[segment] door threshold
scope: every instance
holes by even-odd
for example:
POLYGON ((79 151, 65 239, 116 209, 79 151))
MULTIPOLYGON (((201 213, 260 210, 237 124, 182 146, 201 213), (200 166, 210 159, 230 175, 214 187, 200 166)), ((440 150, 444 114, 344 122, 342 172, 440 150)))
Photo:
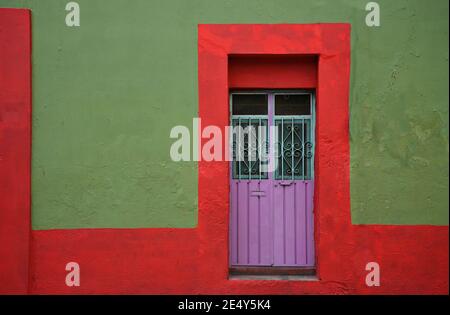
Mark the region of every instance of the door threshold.
POLYGON ((229 279, 238 280, 290 280, 313 281, 317 280, 315 267, 284 267, 262 266, 231 266, 229 269, 229 279))
POLYGON ((277 280, 299 281, 319 281, 319 279, 314 275, 234 275, 230 274, 228 279, 231 280, 268 280, 275 281, 273 280, 279 281, 277 280))

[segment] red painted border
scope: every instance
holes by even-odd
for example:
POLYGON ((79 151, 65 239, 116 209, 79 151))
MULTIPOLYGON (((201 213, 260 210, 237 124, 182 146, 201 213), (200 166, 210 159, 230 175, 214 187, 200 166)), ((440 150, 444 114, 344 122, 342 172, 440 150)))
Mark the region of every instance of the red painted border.
POLYGON ((304 89, 315 89, 317 86, 317 56, 279 55, 247 55, 242 55, 232 56, 228 58, 228 85, 230 89, 251 89, 255 88, 262 89, 286 89, 290 88, 294 89, 300 87, 304 89))
MULTIPOLYGON (((335 293, 421 293, 448 294, 448 226, 402 226, 352 225, 350 217, 349 186, 348 88, 350 41, 350 26, 345 24, 319 24, 315 25, 199 25, 199 106, 202 123, 223 126, 228 123, 227 54, 319 54, 319 86, 317 138, 317 154, 316 227, 319 257, 318 261, 320 281, 305 282, 291 281, 250 281, 228 280, 228 162, 199 162, 199 226, 194 229, 93 229, 32 231, 31 272, 30 293, 191 293, 276 294, 335 293), (381 287, 369 288, 364 285, 365 263, 376 260, 381 266, 381 287), (81 287, 65 287, 65 264, 70 261, 79 262, 81 269, 81 287)), ((10 194, 1 194, 12 203, 19 190, 20 186, 13 186, 10 194)), ((25 165, 20 180, 29 180, 29 169, 25 165)), ((14 146, 14 153, 24 157, 28 154, 14 146)), ((0 157, 11 150, 1 144, 0 157)), ((23 223, 30 219, 25 212, 21 212, 23 223)), ((0 118, 5 115, 5 106, 0 106, 0 118)), ((20 116, 20 124, 30 120, 24 116, 20 116)), ((6 172, 4 164, 0 164, 1 172, 6 172)), ((2 187, 10 185, 2 180, 2 187)), ((29 198, 29 194, 24 194, 24 199, 29 198)))
POLYGON ((28 289, 29 244, 30 232, 30 191, 31 115, 31 44, 30 11, 25 9, 0 9, 0 294, 8 293, 21 294, 26 293, 28 289))

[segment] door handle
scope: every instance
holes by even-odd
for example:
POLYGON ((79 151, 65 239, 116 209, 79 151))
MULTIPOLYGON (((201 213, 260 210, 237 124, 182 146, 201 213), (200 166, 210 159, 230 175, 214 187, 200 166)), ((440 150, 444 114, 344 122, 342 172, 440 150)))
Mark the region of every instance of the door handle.
POLYGON ((266 196, 266 192, 264 191, 252 191, 250 195, 253 197, 264 197, 266 196))

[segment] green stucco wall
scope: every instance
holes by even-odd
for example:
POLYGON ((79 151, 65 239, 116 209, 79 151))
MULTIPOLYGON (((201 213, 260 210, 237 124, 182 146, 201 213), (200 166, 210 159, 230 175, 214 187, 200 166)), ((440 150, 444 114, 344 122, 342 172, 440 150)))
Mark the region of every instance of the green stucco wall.
POLYGON ((348 22, 352 24, 352 64, 350 101, 352 221, 358 224, 448 224, 448 0, 394 0, 377 1, 381 7, 381 28, 368 28, 365 23, 365 1, 355 0, 264 0, 127 0, 80 0, 81 26, 75 29, 65 26, 65 1, 44 0, 16 1, 0 0, 0 7, 28 7, 32 9, 33 29, 33 135, 32 178, 32 224, 34 229, 121 227, 192 227, 197 224, 197 169, 195 163, 175 163, 169 159, 169 131, 175 125, 190 125, 197 112, 197 23, 293 23, 348 22))

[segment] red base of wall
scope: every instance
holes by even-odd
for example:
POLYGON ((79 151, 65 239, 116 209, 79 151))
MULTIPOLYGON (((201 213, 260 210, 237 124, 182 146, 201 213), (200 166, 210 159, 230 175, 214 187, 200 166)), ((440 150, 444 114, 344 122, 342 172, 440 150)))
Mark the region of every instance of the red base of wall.
POLYGON ((217 294, 221 293, 240 294, 448 294, 448 227, 353 226, 339 237, 334 237, 324 249, 330 251, 324 258, 328 261, 320 265, 320 281, 273 281, 227 280, 227 268, 226 261, 228 241, 224 239, 215 239, 209 242, 210 233, 204 229, 82 230, 34 231, 32 242, 32 278, 30 293, 47 293, 78 294, 87 293, 170 294, 217 294), (81 270, 81 287, 67 287, 65 283, 65 264, 70 261, 79 262, 81 270), (379 262, 381 270, 381 286, 368 288, 365 284, 365 264, 371 261, 379 262))

